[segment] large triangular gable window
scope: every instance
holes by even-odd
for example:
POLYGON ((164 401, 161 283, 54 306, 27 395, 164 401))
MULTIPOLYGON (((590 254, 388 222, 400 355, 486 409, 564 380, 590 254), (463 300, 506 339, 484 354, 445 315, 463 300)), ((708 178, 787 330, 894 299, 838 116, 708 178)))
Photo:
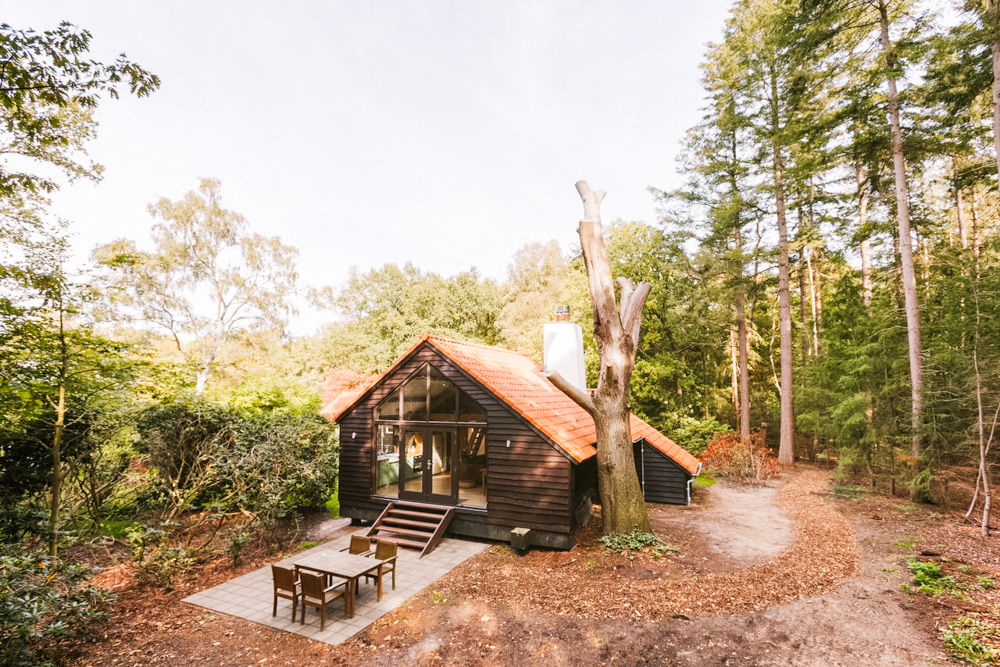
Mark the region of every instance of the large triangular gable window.
POLYGON ((487 422, 487 411, 477 402, 456 386, 439 371, 429 364, 424 364, 402 385, 378 405, 375 412, 375 420, 427 422, 487 422))
POLYGON ((468 506, 486 506, 486 409, 458 387, 434 366, 424 364, 377 406, 374 412, 377 437, 377 459, 375 486, 377 496, 468 506))

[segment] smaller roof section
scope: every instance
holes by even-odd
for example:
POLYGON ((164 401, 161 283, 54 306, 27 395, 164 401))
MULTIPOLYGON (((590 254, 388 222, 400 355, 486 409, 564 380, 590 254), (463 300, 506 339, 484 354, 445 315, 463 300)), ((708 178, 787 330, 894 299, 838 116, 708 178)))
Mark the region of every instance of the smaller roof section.
POLYGON ((368 375, 347 369, 333 369, 328 374, 324 384, 322 397, 323 403, 320 414, 332 419, 343 410, 351 405, 378 379, 380 375, 368 375))
MULTIPOLYGON (((550 440, 553 444, 578 463, 596 455, 596 429, 590 415, 549 381, 538 364, 523 354, 502 348, 438 337, 424 334, 418 342, 381 375, 369 381, 365 387, 352 393, 353 401, 342 395, 328 404, 321 413, 339 422, 362 396, 391 374, 393 369, 424 344, 431 346, 471 376, 550 440)), ((633 442, 642 439, 674 461, 692 475, 698 475, 701 465, 699 460, 635 415, 630 415, 633 442)))

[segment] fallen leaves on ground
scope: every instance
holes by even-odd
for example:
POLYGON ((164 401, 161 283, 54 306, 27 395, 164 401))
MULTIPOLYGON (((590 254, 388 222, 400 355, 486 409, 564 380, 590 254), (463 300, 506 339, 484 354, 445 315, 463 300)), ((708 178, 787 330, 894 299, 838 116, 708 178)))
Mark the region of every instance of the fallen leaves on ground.
POLYGON ((822 498, 828 493, 829 475, 817 470, 807 470, 796 476, 779 490, 780 508, 794 523, 792 544, 770 560, 731 572, 688 575, 678 578, 638 578, 625 571, 605 570, 598 573, 589 571, 585 562, 571 562, 560 566, 534 567, 529 557, 522 558, 506 553, 485 552, 467 565, 452 572, 439 584, 445 595, 472 597, 526 611, 534 610, 557 614, 569 614, 598 619, 657 619, 704 614, 720 614, 759 609, 823 593, 859 569, 859 551, 850 523, 822 498))

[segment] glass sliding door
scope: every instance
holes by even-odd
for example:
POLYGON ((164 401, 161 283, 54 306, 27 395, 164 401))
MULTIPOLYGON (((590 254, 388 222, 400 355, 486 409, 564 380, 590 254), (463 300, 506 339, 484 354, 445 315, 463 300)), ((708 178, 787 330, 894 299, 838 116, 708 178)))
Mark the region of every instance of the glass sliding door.
POLYGON ((449 501, 454 497, 456 488, 457 478, 452 474, 455 468, 454 458, 456 453, 454 445, 455 433, 453 429, 443 430, 433 429, 431 433, 430 442, 430 469, 425 471, 425 489, 428 495, 427 499, 434 502, 449 501))
POLYGON ((404 455, 399 458, 400 497, 416 500, 423 500, 424 489, 425 447, 425 433, 423 429, 403 429, 404 455))
POLYGON ((375 496, 438 504, 482 507, 486 506, 486 431, 487 411, 442 371, 425 362, 389 393, 373 410, 376 436, 375 459, 373 467, 375 496))
POLYGON ((399 475, 401 482, 400 497, 423 502, 452 503, 457 493, 457 477, 453 473, 456 467, 457 450, 455 446, 456 433, 454 429, 423 428, 425 429, 403 429, 403 439, 405 443, 405 455, 399 458, 399 475))

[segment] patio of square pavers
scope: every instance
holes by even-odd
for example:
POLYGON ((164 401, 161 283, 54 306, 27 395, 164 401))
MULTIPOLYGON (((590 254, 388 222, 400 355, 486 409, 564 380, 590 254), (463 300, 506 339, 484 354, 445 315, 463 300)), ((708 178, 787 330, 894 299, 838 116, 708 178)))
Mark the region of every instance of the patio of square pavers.
MULTIPOLYGON (((279 598, 278 614, 272 617, 273 591, 270 567, 265 567, 185 598, 185 602, 332 644, 340 643, 357 633, 466 560, 484 550, 489 544, 448 538, 443 540, 434 551, 421 559, 418 552, 411 549, 400 548, 398 552, 396 590, 391 588, 391 574, 383 582, 382 602, 377 601, 375 586, 361 581, 353 619, 344 618, 342 600, 335 601, 328 606, 326 628, 321 632, 319 614, 314 608, 308 611, 305 624, 300 624, 297 616, 295 623, 291 623, 291 601, 279 598)), ((346 535, 303 552, 288 560, 327 550, 338 551, 348 546, 350 535, 346 535)))

